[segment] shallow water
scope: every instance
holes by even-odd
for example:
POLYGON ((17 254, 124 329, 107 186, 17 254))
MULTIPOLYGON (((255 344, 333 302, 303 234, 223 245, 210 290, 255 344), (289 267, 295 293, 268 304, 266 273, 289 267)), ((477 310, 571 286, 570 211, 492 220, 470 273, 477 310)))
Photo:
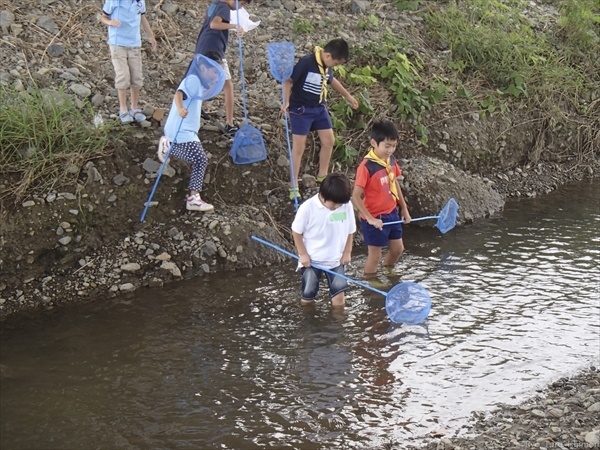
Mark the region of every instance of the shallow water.
MULTIPOLYGON (((433 304, 429 319, 419 326, 393 325, 385 316, 383 296, 357 286, 350 290, 344 315, 334 314, 323 296, 314 309, 301 309, 298 304, 299 279, 293 261, 281 267, 217 275, 155 290, 142 290, 132 296, 71 307, 35 318, 4 321, 0 338, 2 381, 0 385, 0 448, 7 449, 180 448, 211 448, 234 449, 268 448, 325 449, 378 447, 389 442, 419 444, 434 432, 459 430, 474 411, 490 411, 499 402, 518 403, 551 381, 600 361, 599 276, 600 180, 567 186, 542 198, 508 202, 503 214, 439 235, 434 228, 405 227, 408 252, 394 270, 382 270, 377 280, 385 291, 400 281, 419 281, 431 294, 433 304)), ((357 255, 349 274, 359 279, 364 255, 357 255)))

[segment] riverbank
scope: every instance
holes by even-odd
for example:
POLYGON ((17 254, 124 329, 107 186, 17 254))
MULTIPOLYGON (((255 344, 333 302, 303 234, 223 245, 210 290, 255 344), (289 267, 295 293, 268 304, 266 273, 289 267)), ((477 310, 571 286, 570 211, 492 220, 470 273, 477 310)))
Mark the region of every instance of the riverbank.
POLYGON ((559 449, 600 449, 600 372, 593 365, 572 376, 562 378, 539 390, 539 394, 518 405, 502 405, 489 416, 475 412, 472 417, 472 423, 457 434, 471 437, 456 437, 448 436, 440 437, 425 446, 390 446, 390 449, 413 448, 468 450, 515 450, 538 449, 542 450, 559 449))

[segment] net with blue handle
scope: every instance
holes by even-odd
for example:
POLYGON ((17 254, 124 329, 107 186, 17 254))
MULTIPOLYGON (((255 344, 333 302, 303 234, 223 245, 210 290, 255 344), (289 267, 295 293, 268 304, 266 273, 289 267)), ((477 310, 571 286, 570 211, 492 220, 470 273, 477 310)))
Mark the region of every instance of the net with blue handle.
POLYGON ((431 300, 429 294, 422 286, 417 283, 411 282, 403 282, 396 285, 387 293, 385 305, 388 316, 392 322, 413 325, 419 324, 427 318, 431 308, 431 300))
POLYGON ((268 44, 267 47, 269 65, 271 73, 276 80, 283 82, 291 77, 294 65, 295 53, 294 43, 290 42, 277 42, 268 44))
POLYGON ((258 129, 247 124, 239 128, 235 135, 231 151, 231 155, 232 159, 235 164, 250 164, 264 160, 266 157, 265 145, 262 135, 258 129))
POLYGON ((219 63, 201 54, 196 54, 188 68, 184 81, 184 89, 189 98, 188 103, 194 100, 207 100, 217 95, 222 91, 225 81, 225 73, 219 63))
POLYGON ((451 198, 444 207, 440 213, 437 221, 435 225, 443 235, 455 227, 457 217, 458 209, 458 204, 453 197, 451 198))
MULTIPOLYGON (((386 311, 391 321, 395 323, 403 323, 411 325, 415 325, 424 321, 427 317, 431 308, 431 299, 425 288, 417 283, 411 282, 402 282, 396 285, 388 292, 383 291, 328 269, 312 264, 313 267, 344 279, 365 288, 385 296, 386 298, 386 311)), ((251 236, 252 239, 268 246, 298 260, 298 256, 256 236, 251 236)))
MULTIPOLYGON (((429 216, 411 219, 411 223, 414 222, 433 219, 437 219, 436 226, 443 235, 455 227, 456 223, 459 206, 455 199, 451 198, 437 216, 429 216)), ((407 222, 404 220, 398 220, 400 221, 385 222, 381 225, 386 225, 401 224, 407 222)))
MULTIPOLYGON (((291 77, 293 71, 295 58, 295 47, 293 42, 276 42, 267 44, 267 51, 270 69, 271 73, 275 79, 282 83, 282 105, 285 104, 285 99, 283 85, 284 82, 291 77)), ((287 113, 284 113, 285 132, 287 141, 288 155, 290 163, 290 168, 291 184, 294 191, 296 191, 297 183, 294 179, 294 169, 290 143, 288 121, 287 113)), ((298 201, 298 197, 294 195, 295 210, 297 211, 299 206, 298 201)))
MULTIPOLYGON (((246 94, 243 64, 243 49, 241 37, 238 36, 240 75, 242 84, 242 96, 244 115, 244 123, 235 134, 230 152, 230 156, 235 164, 250 164, 262 161, 267 158, 267 152, 263 137, 260 131, 248 123, 248 118, 246 104, 246 94)), ((240 24, 239 11, 239 2, 236 0, 235 5, 236 9, 237 23, 240 24)))

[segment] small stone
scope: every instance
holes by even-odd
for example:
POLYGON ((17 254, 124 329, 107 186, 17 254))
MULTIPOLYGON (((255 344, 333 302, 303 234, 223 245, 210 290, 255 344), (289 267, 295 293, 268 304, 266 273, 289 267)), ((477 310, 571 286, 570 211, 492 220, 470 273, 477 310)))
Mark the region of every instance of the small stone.
POLYGON ((131 283, 125 283, 121 285, 120 284, 119 289, 121 291, 125 291, 123 292, 135 290, 135 286, 131 283))
POLYGON ((31 207, 35 205, 35 202, 33 200, 30 200, 23 202, 22 206, 25 207, 31 207))
POLYGON ((168 261, 163 261, 160 267, 160 269, 166 270, 170 272, 174 277, 181 277, 181 272, 180 270, 174 262, 168 261))
POLYGON ((592 412, 599 412, 600 410, 600 402, 596 402, 587 409, 587 411, 592 412))
POLYGON ((591 448, 597 448, 600 444, 600 430, 596 430, 589 432, 585 435, 584 439, 586 443, 588 443, 591 448))
POLYGON ((110 203, 112 203, 116 201, 117 200, 117 196, 114 194, 113 194, 109 196, 107 200, 110 203))
POLYGON ((289 159, 283 155, 281 155, 277 160, 277 162, 278 166, 283 167, 289 166, 289 159))
POLYGON ((149 280, 148 285, 148 286, 152 288, 163 287, 164 283, 163 280, 157 277, 153 277, 149 280))
POLYGON ((126 271, 133 272, 139 270, 140 270, 141 266, 137 263, 127 263, 120 266, 121 270, 126 271))
POLYGON ((62 237, 58 242, 62 245, 65 246, 69 244, 71 242, 72 238, 69 236, 64 236, 66 237, 62 237))
POLYGON ((156 108, 158 109, 155 109, 153 114, 152 117, 155 120, 159 122, 164 118, 165 113, 163 109, 160 108, 156 108))
POLYGON ((171 255, 165 252, 164 252, 154 258, 157 260, 162 261, 167 261, 171 259, 171 255))

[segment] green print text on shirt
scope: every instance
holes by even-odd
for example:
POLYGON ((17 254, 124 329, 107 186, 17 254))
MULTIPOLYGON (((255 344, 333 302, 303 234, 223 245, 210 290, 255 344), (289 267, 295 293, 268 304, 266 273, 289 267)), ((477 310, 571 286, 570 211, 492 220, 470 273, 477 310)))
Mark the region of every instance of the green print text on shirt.
POLYGON ((347 214, 344 210, 344 212, 338 212, 330 214, 330 219, 328 219, 332 222, 343 221, 347 219, 347 214))

